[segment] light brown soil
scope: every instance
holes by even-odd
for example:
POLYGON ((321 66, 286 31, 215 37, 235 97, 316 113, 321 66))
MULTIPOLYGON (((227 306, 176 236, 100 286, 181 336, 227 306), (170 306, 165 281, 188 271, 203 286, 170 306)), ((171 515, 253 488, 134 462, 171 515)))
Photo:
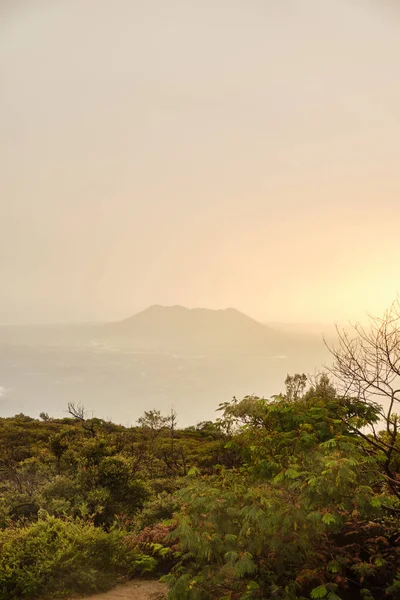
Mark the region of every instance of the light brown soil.
POLYGON ((122 585, 118 586, 114 589, 108 592, 87 597, 81 600, 163 600, 166 598, 167 590, 167 586, 157 581, 134 580, 122 585))

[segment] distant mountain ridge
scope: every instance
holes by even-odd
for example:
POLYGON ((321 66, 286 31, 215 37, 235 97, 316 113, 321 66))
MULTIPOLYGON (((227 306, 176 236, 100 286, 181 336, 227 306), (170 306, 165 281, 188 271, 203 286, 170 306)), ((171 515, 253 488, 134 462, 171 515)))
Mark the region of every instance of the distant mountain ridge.
POLYGON ((175 349, 183 347, 198 347, 221 348, 237 347, 248 348, 273 346, 276 350, 276 344, 281 335, 270 328, 262 324, 234 308, 216 310, 200 308, 191 309, 181 306, 168 306, 154 305, 126 319, 104 325, 103 332, 110 336, 156 344, 163 347, 175 349))

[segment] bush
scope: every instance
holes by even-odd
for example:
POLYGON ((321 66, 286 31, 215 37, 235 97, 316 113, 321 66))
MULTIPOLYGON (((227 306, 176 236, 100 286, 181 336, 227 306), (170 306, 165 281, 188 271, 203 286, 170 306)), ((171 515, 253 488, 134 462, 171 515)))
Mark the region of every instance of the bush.
POLYGON ((154 558, 141 554, 126 543, 124 533, 114 529, 107 533, 91 524, 60 519, 44 514, 38 522, 19 528, 10 528, 0 532, 0 600, 10 600, 43 596, 60 597, 67 594, 96 592, 106 590, 115 585, 122 575, 127 576, 154 570, 156 562, 154 558))
POLYGON ((178 548, 175 542, 169 539, 171 532, 174 528, 173 524, 168 525, 160 523, 145 528, 137 534, 130 534, 126 539, 126 543, 133 549, 140 553, 148 555, 153 555, 157 560, 156 575, 166 574, 176 562, 177 558, 176 552, 178 548))
POLYGON ((134 519, 135 531, 138 532, 144 528, 150 526, 152 526, 160 522, 169 521, 173 518, 173 514, 178 508, 176 500, 173 495, 164 492, 145 504, 143 508, 134 519))

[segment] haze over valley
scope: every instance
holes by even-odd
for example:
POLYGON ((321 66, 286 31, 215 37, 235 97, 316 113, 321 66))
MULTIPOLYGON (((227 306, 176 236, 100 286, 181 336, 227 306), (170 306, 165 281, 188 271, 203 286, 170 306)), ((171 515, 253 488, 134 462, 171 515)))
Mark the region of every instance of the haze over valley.
POLYGON ((90 325, 12 326, 0 328, 0 412, 3 417, 22 412, 36 417, 42 411, 54 416, 65 416, 68 402, 81 403, 97 416, 126 424, 134 423, 146 409, 155 408, 167 413, 174 406, 181 426, 213 419, 219 403, 252 393, 268 397, 281 391, 286 374, 299 372, 314 373, 329 357, 320 333, 311 327, 309 332, 289 327, 264 325, 234 309, 217 310, 153 306, 123 321, 90 325))

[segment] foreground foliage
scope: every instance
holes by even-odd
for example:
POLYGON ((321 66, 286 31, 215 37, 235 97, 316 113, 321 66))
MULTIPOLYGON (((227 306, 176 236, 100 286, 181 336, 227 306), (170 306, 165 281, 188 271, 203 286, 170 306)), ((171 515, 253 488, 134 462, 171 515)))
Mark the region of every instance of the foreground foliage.
POLYGON ((399 503, 387 484, 379 453, 372 454, 362 438, 354 434, 351 424, 364 425, 368 420, 377 421, 377 415, 360 402, 339 399, 325 376, 319 385, 295 401, 288 396, 280 396, 271 401, 252 397, 224 405, 224 419, 236 428, 230 444, 240 449, 244 464, 233 470, 222 469, 218 475, 196 478, 178 493, 181 506, 173 536, 180 541, 181 559, 166 579, 171 586, 170 600, 278 598, 285 599, 325 598, 333 600, 400 598, 400 534, 399 503))
POLYGON ((155 560, 128 547, 122 532, 115 530, 107 533, 102 528, 96 528, 91 524, 59 519, 44 514, 36 522, 20 527, 13 527, 0 532, 0 600, 8 600, 22 598, 50 597, 57 595, 103 591, 115 585, 121 575, 143 574, 154 569, 155 560))
POLYGON ((71 418, 53 419, 44 414, 39 421, 23 415, 0 420, 0 600, 46 597, 52 598, 107 590, 122 579, 152 573, 157 577, 173 567, 173 560, 161 543, 173 527, 156 524, 171 519, 178 506, 172 495, 180 486, 190 468, 196 465, 206 474, 224 453, 228 461, 230 454, 224 450, 226 438, 217 425, 206 423, 185 430, 171 431, 171 419, 155 411, 146 412, 137 427, 126 428, 86 416, 82 407, 71 406, 71 418))

